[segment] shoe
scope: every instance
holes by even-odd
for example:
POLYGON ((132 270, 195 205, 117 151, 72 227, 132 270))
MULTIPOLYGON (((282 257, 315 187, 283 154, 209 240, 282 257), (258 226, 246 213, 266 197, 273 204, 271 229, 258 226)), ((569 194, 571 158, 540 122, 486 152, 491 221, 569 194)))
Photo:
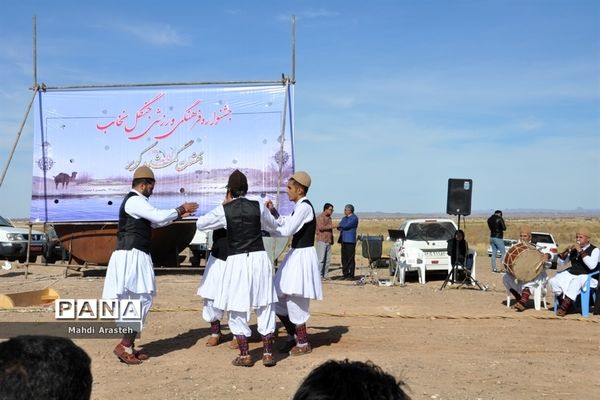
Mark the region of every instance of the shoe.
POLYGON ((139 350, 136 350, 135 345, 135 343, 132 344, 133 350, 133 354, 140 360, 144 361, 148 359, 149 359, 149 356, 147 354, 143 353, 139 350))
POLYGON ((559 307, 557 311, 556 315, 560 317, 563 317, 567 315, 567 310, 564 309, 559 307))
POLYGON ((262 358, 262 362, 265 367, 271 367, 276 365, 276 363, 274 359, 273 358, 272 354, 265 353, 262 358))
POLYGON ((513 307, 517 312, 521 312, 525 311, 526 307, 520 302, 516 302, 513 306, 513 307))
MULTIPOLYGON (((205 346, 209 347, 213 347, 218 345, 220 342, 221 335, 219 334, 220 335, 216 336, 211 335, 205 344, 205 346)), ((236 342, 237 344, 237 341, 236 342)))
POLYGON ((229 344, 229 348, 233 350, 237 350, 239 349, 239 345, 237 341, 234 336, 234 338, 229 344))
POLYGON ((298 356, 306 354, 313 352, 311 346, 308 342, 305 346, 295 346, 290 350, 289 354, 292 356, 298 356))
POLYGON ((254 363, 250 355, 245 355, 247 356, 239 356, 232 360, 232 365, 236 366, 251 367, 255 364, 254 363))
POLYGON ((296 341, 294 340, 287 340, 286 343, 279 348, 279 352, 284 354, 288 354, 292 348, 294 348, 296 345, 296 341))
POLYGON ((129 365, 134 365, 141 364, 142 360, 137 357, 134 353, 128 353, 126 349, 128 349, 120 343, 114 348, 113 352, 121 361, 121 362, 125 363, 129 365))
POLYGON ((143 353, 140 351, 134 349, 133 355, 134 353, 135 357, 142 361, 148 360, 149 358, 149 356, 147 354, 143 353))

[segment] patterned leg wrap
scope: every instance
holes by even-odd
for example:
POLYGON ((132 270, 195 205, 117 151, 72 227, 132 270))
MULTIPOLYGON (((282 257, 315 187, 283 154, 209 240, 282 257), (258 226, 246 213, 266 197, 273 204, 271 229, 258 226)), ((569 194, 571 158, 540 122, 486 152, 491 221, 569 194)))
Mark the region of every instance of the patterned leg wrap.
POLYGON ((561 303, 559 308, 557 311, 557 315, 560 316, 565 316, 568 312, 571 305, 573 301, 569 298, 565 296, 561 303))
POLYGON ((305 323, 300 325, 296 325, 296 334, 297 344, 300 346, 306 345, 308 342, 308 336, 306 327, 305 323))
POLYGON ((237 341, 240 353, 240 356, 248 356, 249 354, 249 349, 248 340, 246 336, 242 335, 235 335, 235 337, 237 341))
POLYGON ((522 312, 526 310, 526 306, 530 295, 531 294, 528 288, 524 288, 517 303, 514 305, 514 309, 519 312, 522 312))
POLYGON ((526 305, 529 299, 529 297, 531 293, 529 289, 528 288, 524 288, 521 294, 521 298, 519 301, 522 305, 526 305))
POLYGON ((270 333, 272 334, 263 335, 262 337, 263 347, 263 353, 266 354, 271 354, 273 353, 272 348, 273 350, 274 334, 270 333))
POLYGON ((517 302, 521 299, 521 295, 515 290, 513 289, 508 290, 510 291, 510 292, 514 297, 517 302))
POLYGON ((281 321, 285 328, 289 336, 293 337, 296 333, 296 327, 290 320, 288 315, 283 315, 277 314, 277 316, 281 321))
POLYGON ((219 335, 221 334, 221 330, 220 321, 218 320, 215 321, 213 321, 212 320, 210 329, 211 335, 219 335))
POLYGON ((135 339, 137 335, 137 332, 134 332, 130 334, 124 334, 121 344, 125 347, 133 347, 135 339))

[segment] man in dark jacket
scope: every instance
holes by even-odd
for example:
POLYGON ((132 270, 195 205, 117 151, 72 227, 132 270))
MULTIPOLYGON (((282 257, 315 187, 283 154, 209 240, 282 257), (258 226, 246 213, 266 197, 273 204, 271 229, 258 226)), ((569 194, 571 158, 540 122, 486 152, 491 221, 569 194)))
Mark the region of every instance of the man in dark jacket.
POLYGON ((501 261, 504 257, 506 252, 503 238, 503 234, 506 229, 506 226, 502 216, 502 210, 496 210, 493 215, 488 218, 487 223, 490 231, 491 259, 491 266, 493 272, 500 272, 496 267, 496 260, 497 252, 500 251, 501 261))

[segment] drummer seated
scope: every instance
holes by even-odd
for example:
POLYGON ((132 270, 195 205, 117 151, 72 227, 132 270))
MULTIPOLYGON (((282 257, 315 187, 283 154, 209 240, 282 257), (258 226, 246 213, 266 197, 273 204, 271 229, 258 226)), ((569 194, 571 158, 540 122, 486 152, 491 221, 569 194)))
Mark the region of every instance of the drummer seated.
MULTIPOLYGON (((529 298, 533 291, 539 287, 545 286, 548 278, 545 269, 547 268, 542 268, 540 272, 532 280, 526 281, 520 280, 509 272, 511 268, 506 265, 506 258, 504 259, 505 267, 507 272, 503 277, 503 282, 506 289, 515 297, 516 302, 512 307, 518 312, 522 312, 526 310, 529 298)), ((531 247, 534 247, 531 241, 532 236, 531 229, 527 224, 520 227, 519 242, 531 247)), ((551 258, 549 254, 544 255, 546 266, 551 258)))

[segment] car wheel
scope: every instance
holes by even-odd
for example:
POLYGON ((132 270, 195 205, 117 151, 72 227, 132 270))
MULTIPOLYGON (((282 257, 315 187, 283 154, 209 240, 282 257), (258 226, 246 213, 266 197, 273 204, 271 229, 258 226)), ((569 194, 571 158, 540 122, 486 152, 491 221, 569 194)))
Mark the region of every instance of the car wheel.
POLYGON ((44 262, 48 264, 53 264, 57 261, 55 257, 51 256, 43 256, 44 262))

